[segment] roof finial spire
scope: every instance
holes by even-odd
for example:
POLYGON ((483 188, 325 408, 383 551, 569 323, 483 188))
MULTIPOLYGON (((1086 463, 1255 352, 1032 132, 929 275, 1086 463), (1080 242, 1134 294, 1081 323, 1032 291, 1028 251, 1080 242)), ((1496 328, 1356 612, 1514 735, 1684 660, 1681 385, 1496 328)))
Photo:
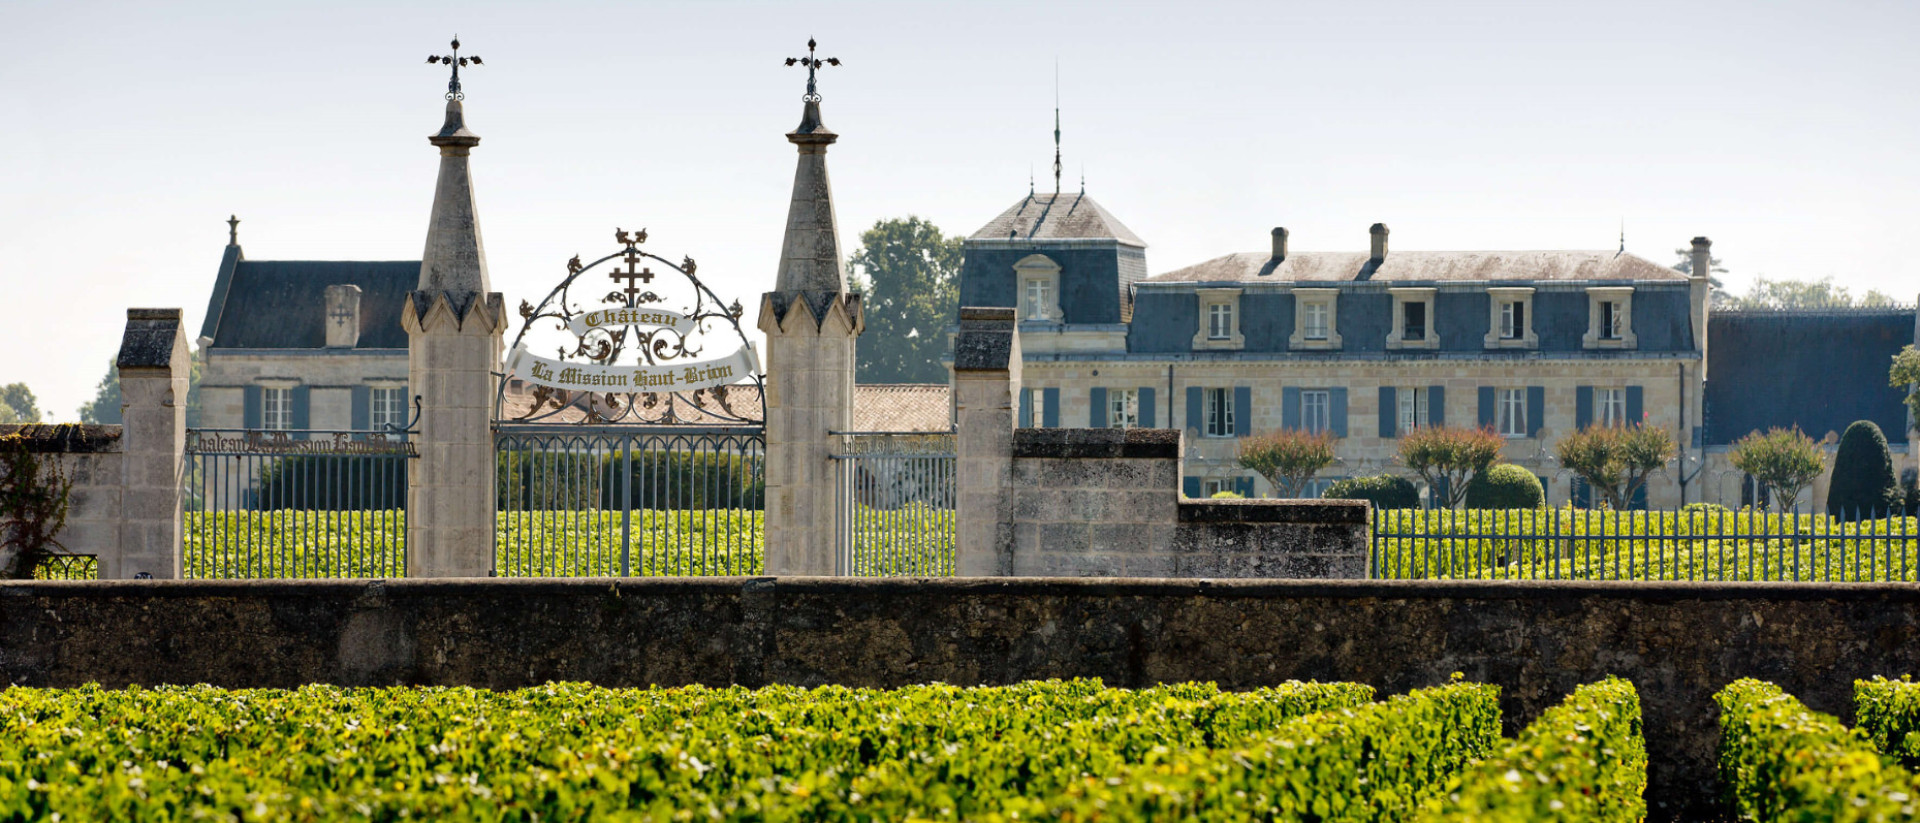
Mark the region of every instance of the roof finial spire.
POLYGON ((836 58, 827 58, 823 60, 815 57, 817 43, 811 36, 808 42, 808 56, 804 58, 787 58, 785 64, 789 66, 798 64, 806 66, 808 70, 807 90, 803 98, 804 102, 817 103, 822 99, 817 90, 816 75, 818 69, 826 65, 838 66, 842 63, 836 58))
POLYGON ((236 215, 231 215, 227 222, 230 228, 229 243, 230 246, 237 246, 237 225, 241 222, 236 215))
POLYGON ((1625 249, 1624 226, 1624 217, 1622 217, 1620 223, 1619 248, 1617 254, 1624 254, 1625 249))
POLYGON ((1056 76, 1055 80, 1056 106, 1055 110, 1056 116, 1054 135, 1056 150, 1053 168, 1056 186, 1055 191, 1056 197, 1061 191, 1061 183, 1062 169, 1060 140, 1061 142, 1059 91, 1059 65, 1058 58, 1056 58, 1056 76))
POLYGON ((453 51, 452 55, 430 55, 427 61, 429 64, 444 63, 452 69, 447 92, 445 96, 447 100, 464 100, 459 77, 459 68, 468 64, 481 65, 483 61, 477 56, 459 57, 460 43, 456 34, 450 45, 453 51))

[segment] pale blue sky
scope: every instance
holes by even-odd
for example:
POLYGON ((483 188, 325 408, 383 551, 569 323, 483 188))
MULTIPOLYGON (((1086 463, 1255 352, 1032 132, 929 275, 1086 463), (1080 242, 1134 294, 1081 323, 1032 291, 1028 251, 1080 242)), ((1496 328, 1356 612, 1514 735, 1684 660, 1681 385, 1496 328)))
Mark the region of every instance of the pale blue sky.
POLYGON ((104 3, 0 2, 0 270, 14 309, 0 329, 0 383, 26 379, 57 418, 72 418, 116 349, 125 306, 182 306, 197 332, 232 212, 242 217, 241 240, 251 259, 412 259, 420 255, 437 162, 424 137, 439 126, 445 70, 423 63, 455 33, 487 64, 466 74, 470 126, 485 139, 473 160, 493 283, 511 302, 545 293, 573 254, 608 251, 613 227, 648 226, 656 253, 695 256, 710 284, 751 306, 772 282, 795 154, 781 135, 798 121, 804 72, 780 65, 813 35, 846 65, 823 72, 826 122, 843 136, 829 155, 845 247, 876 219, 916 212, 954 233, 970 233, 1025 193, 1029 168, 1049 173, 1055 57, 1060 63, 1069 189, 1085 166, 1089 192, 1146 240, 1152 272, 1265 246, 1271 226, 1289 226, 1297 249, 1364 249, 1368 224, 1387 222, 1395 249, 1613 248, 1624 217, 1629 251, 1664 263, 1695 234, 1711 235, 1737 289, 1756 276, 1834 278, 1912 299, 1920 284, 1908 239, 1920 216, 1918 3, 1433 3, 834 3, 104 3))

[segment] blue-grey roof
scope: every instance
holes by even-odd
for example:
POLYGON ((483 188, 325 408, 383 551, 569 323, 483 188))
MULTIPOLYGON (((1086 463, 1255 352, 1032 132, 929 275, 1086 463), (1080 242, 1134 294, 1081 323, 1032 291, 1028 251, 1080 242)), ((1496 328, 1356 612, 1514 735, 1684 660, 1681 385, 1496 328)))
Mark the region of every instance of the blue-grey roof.
POLYGON ((1711 313, 1708 325, 1707 444, 1725 445, 1757 430, 1796 426, 1815 440, 1830 432, 1842 432, 1855 420, 1872 420, 1893 440, 1901 440, 1906 420, 1902 390, 1889 386, 1888 373, 1892 355, 1915 340, 1915 316, 1913 310, 1849 310, 1845 311, 1747 311, 1711 313))
POLYGON ((408 348, 408 338, 399 321, 405 297, 419 281, 420 261, 249 261, 242 258, 231 262, 232 270, 217 287, 202 334, 211 338, 214 348, 325 348, 325 288, 338 284, 358 285, 362 291, 360 306, 361 329, 356 348, 408 348))
POLYGON ((1145 248, 1146 244, 1111 214, 1083 193, 1045 193, 1025 197, 970 236, 969 240, 1008 240, 1031 241, 1060 240, 1113 240, 1125 245, 1145 248))
POLYGON ((1354 281, 1393 282, 1608 281, 1646 282, 1653 281, 1687 282, 1687 276, 1670 268, 1627 253, 1605 251, 1389 251, 1381 261, 1372 261, 1366 252, 1292 252, 1276 266, 1270 252, 1232 254, 1147 278, 1142 285, 1172 282, 1286 282, 1331 283, 1354 281))

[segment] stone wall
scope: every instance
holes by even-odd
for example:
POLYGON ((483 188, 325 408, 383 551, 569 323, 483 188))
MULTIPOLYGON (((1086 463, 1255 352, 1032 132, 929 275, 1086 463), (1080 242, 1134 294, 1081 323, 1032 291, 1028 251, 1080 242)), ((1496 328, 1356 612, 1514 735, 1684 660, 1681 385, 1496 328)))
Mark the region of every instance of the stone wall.
POLYGON ((1098 677, 1117 687, 1204 679, 1238 690, 1296 679, 1367 682, 1388 694, 1444 683, 1452 672, 1499 685, 1509 735, 1580 685, 1612 674, 1632 679, 1643 697, 1655 819, 1701 819, 1714 799, 1715 691, 1741 676, 1772 680, 1813 707, 1851 722, 1852 680, 1914 673, 1920 660, 1920 589, 1906 585, 973 579, 917 581, 801 578, 633 580, 184 581, 0 583, 0 679, 25 686, 212 684, 228 687, 293 687, 310 682, 355 685, 465 685, 501 689, 572 679, 614 686, 825 684, 887 688, 920 683, 1002 684, 1037 678, 1098 677))
POLYGON ((119 546, 123 482, 120 425, 34 425, 0 425, 0 436, 22 434, 30 451, 53 458, 72 487, 66 525, 54 538, 61 544, 55 550, 67 554, 99 556, 119 546))

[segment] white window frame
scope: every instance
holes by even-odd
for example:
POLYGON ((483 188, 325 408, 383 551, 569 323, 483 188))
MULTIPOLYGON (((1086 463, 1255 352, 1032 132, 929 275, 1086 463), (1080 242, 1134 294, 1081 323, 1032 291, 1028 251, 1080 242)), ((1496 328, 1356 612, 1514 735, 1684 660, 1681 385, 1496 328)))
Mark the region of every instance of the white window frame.
POLYGON ((1341 347, 1342 339, 1339 333, 1337 316, 1339 289, 1327 288, 1305 288, 1292 290, 1295 301, 1295 329, 1289 340, 1289 347, 1296 349, 1323 350, 1337 349, 1341 347), (1307 319, 1310 312, 1309 306, 1320 306, 1325 316, 1324 336, 1308 337, 1307 332, 1307 319))
POLYGON ((1524 438, 1528 436, 1527 404, 1527 392, 1525 388, 1501 388, 1496 390, 1496 427, 1499 434, 1509 439, 1524 438))
POLYGON ((1202 480, 1202 498, 1210 498, 1223 491, 1233 491, 1233 480, 1228 478, 1209 477, 1202 480))
POLYGON ((260 389, 260 425, 263 430, 284 431, 293 429, 293 397, 294 385, 262 385, 260 389))
POLYGON ((1397 416, 1398 425, 1394 431, 1402 435, 1411 430, 1429 425, 1430 417, 1430 388, 1423 387, 1402 387, 1396 391, 1396 401, 1398 405, 1397 416))
POLYGON ((387 424, 391 424, 396 428, 403 428, 407 423, 407 406, 404 385, 386 385, 374 384, 369 387, 368 402, 368 424, 371 429, 385 432, 387 424))
POLYGON ((1326 389, 1305 389, 1300 392, 1301 410, 1300 422, 1303 430, 1315 434, 1331 430, 1331 391, 1326 389))
POLYGON ((1390 349, 1433 350, 1439 349, 1440 341, 1435 322, 1436 288, 1389 288, 1393 306, 1392 326, 1386 346, 1390 349), (1423 335, 1417 339, 1407 337, 1406 314, 1408 307, 1416 304, 1423 306, 1425 323, 1423 335))
POLYGON ((1235 436, 1235 412, 1232 387, 1213 387, 1203 389, 1202 424, 1199 428, 1203 436, 1213 438, 1227 438, 1235 436))
POLYGON ((1054 261, 1043 254, 1032 254, 1013 264, 1018 288, 1018 316, 1022 322, 1063 322, 1064 316, 1059 304, 1060 294, 1059 282, 1061 267, 1054 261), (1042 294, 1040 303, 1036 305, 1030 301, 1030 289, 1036 281, 1040 282, 1042 294))
POLYGON ((1213 340, 1227 339, 1231 336, 1233 325, 1232 308, 1231 304, 1221 303, 1209 305, 1208 320, 1208 339, 1213 340))
POLYGON ((1109 428, 1127 429, 1138 427, 1138 389, 1107 389, 1107 419, 1109 428))
MULTIPOLYGON (((1047 394, 1044 388, 1022 388, 1026 407, 1030 410, 1030 428, 1046 428, 1045 419, 1047 410, 1046 405, 1047 394)), ((1055 413, 1056 419, 1058 419, 1058 411, 1056 408, 1055 413)))
POLYGON ((1196 290, 1199 311, 1197 329, 1192 341, 1193 348, 1197 350, 1239 350, 1244 348, 1245 342, 1240 325, 1241 310, 1239 305, 1242 290, 1237 288, 1201 288, 1196 290), (1222 330, 1216 328, 1213 319, 1217 310, 1223 310, 1227 328, 1222 330), (1224 334, 1215 334, 1224 330, 1224 334))
POLYGON ((1618 387, 1595 387, 1593 399, 1594 405, 1593 420, 1603 426, 1626 425, 1626 389, 1618 387))
POLYGON ((1583 337, 1583 346, 1588 349, 1628 349, 1637 348, 1637 338, 1632 327, 1632 300, 1634 289, 1629 286, 1591 287, 1586 289, 1589 296, 1589 329, 1583 337), (1610 328, 1602 328, 1603 304, 1614 304, 1614 317, 1610 328))
POLYGON ((1490 310, 1489 330, 1484 339, 1484 346, 1488 349, 1534 349, 1538 347, 1538 339, 1534 329, 1535 314, 1532 304, 1534 289, 1530 287, 1494 287, 1488 289, 1490 310), (1506 306, 1518 306, 1522 314, 1522 328, 1514 330, 1518 333, 1511 337, 1506 334, 1506 306))

